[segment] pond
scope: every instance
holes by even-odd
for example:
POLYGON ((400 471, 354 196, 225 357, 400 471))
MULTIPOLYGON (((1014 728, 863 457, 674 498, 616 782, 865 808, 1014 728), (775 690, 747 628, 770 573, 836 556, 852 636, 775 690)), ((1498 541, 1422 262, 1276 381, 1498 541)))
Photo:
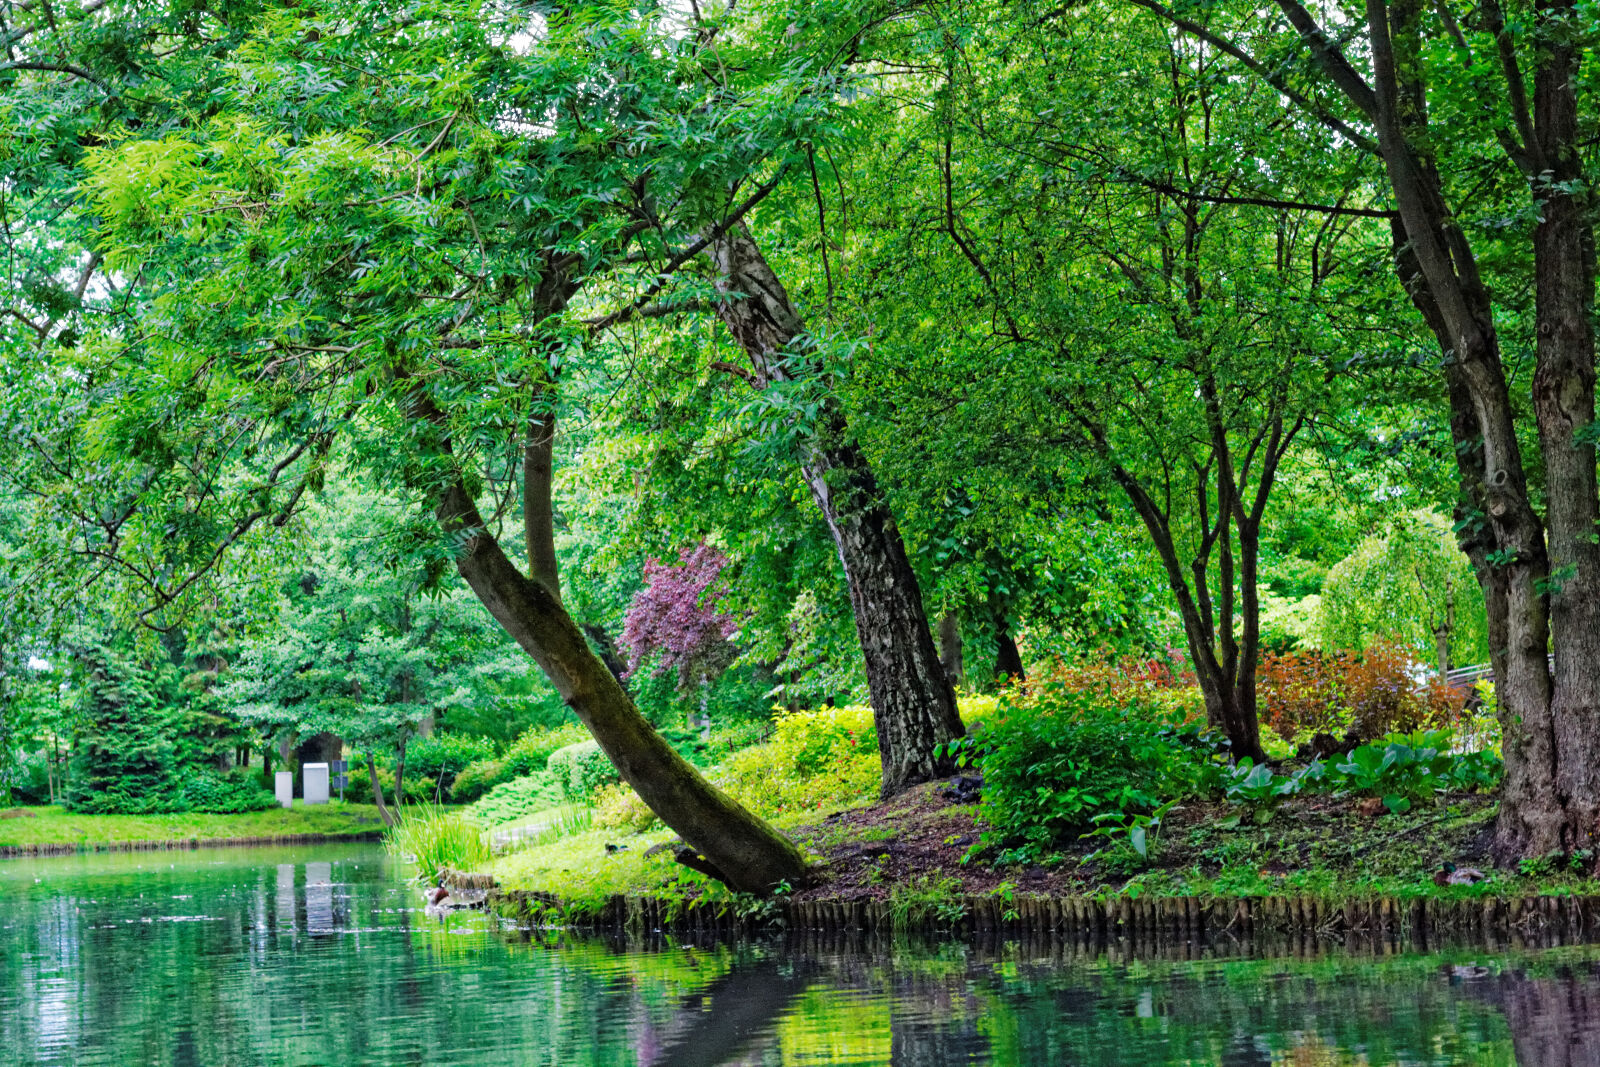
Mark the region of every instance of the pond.
POLYGON ((500 929, 484 915, 460 914, 443 921, 424 915, 419 893, 376 845, 93 855, 0 861, 0 1060, 28 1064, 446 1064, 675 1065, 1256 1064, 1600 1064, 1600 947, 1521 953, 1461 950, 1431 955, 1341 955, 1335 948, 1303 958, 1136 961, 1015 945, 869 943, 849 948, 782 939, 726 945, 625 944, 500 929))

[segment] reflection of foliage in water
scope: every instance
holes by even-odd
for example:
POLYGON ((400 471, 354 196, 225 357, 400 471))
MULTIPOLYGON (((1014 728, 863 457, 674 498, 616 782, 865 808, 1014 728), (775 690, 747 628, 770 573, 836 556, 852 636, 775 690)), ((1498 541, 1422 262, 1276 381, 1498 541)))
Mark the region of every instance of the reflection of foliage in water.
POLYGON ((476 913, 440 922, 422 915, 420 898, 375 846, 74 857, 0 864, 0 889, 12 903, 0 933, 0 1042, 41 1062, 420 1062, 603 1065, 748 1063, 841 1065, 1046 1064, 1553 1064, 1559 1049, 1580 1049, 1576 1062, 1600 1049, 1600 949, 1460 953, 1144 962, 1012 944, 992 952, 961 944, 890 940, 853 951, 821 949, 802 941, 695 947, 669 942, 630 946, 550 932, 500 931, 476 913))

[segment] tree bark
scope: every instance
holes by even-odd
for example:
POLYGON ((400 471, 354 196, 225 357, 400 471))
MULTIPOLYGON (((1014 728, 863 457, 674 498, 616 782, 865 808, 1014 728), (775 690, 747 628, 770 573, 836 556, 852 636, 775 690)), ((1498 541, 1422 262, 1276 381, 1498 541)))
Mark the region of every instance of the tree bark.
POLYGON ((959 616, 954 612, 947 612, 941 617, 938 630, 940 662, 953 689, 959 690, 965 683, 962 642, 959 616))
POLYGON ((1009 621, 1003 614, 996 614, 996 659, 993 679, 998 683, 1004 684, 1009 681, 1022 682, 1026 677, 1019 649, 1012 632, 1009 621))
POLYGON ((524 529, 529 575, 547 586, 555 597, 560 600, 559 574, 554 545, 553 475, 556 420, 554 385, 546 377, 535 390, 535 413, 530 417, 528 438, 524 448, 524 529))
POLYGON ((806 874, 805 861, 794 844, 708 782, 656 732, 591 648, 552 590, 518 571, 491 536, 472 498, 458 480, 441 491, 436 515, 446 531, 465 537, 457 559, 457 569, 493 616, 543 670, 550 681, 622 775, 655 814, 711 862, 733 889, 766 894, 781 882, 800 883, 806 874))
POLYGON ((1546 478, 1550 625, 1555 658, 1549 717, 1557 763, 1554 786, 1565 810, 1561 851, 1594 848, 1600 828, 1600 543, 1600 498, 1594 445, 1586 435, 1595 424, 1595 341, 1592 324, 1595 288, 1593 201, 1578 153, 1578 38, 1571 30, 1577 15, 1575 0, 1540 0, 1535 32, 1534 123, 1539 172, 1530 183, 1541 217, 1533 235, 1536 299, 1536 370, 1533 381, 1533 401, 1546 478))
POLYGON ((366 752, 366 763, 369 774, 369 783, 378 812, 381 820, 386 827, 393 827, 397 820, 389 810, 385 802, 382 786, 376 767, 373 755, 370 748, 366 752))
MULTIPOLYGON (((965 734, 949 679, 940 663, 918 585, 896 525, 866 457, 851 438, 843 411, 831 393, 824 392, 813 423, 800 434, 801 472, 827 523, 845 573, 876 723, 885 797, 953 771, 953 762, 934 758, 934 747, 965 734)), ((709 250, 719 275, 718 313, 751 362, 758 388, 804 375, 806 337, 801 316, 741 220, 713 240, 709 250)))

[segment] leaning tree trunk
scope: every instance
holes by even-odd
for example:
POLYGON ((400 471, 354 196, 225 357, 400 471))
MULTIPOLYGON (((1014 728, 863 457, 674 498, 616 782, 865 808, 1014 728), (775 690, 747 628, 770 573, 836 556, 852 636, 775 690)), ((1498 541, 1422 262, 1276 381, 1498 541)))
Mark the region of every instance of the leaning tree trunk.
MULTIPOLYGON (((846 419, 836 399, 825 393, 820 410, 800 442, 802 474, 829 527, 846 576, 875 719, 883 774, 881 791, 885 797, 953 770, 950 760, 934 757, 935 747, 965 734, 949 679, 939 660, 917 582, 892 514, 864 454, 850 436, 846 419)), ((718 304, 719 314, 750 360, 757 387, 795 379, 806 342, 802 318, 741 220, 713 240, 709 249, 719 274, 718 290, 729 297, 718 304)))
POLYGON ((382 784, 377 770, 372 752, 369 747, 366 753, 366 763, 368 771, 369 783, 377 810, 381 820, 385 826, 393 827, 397 821, 394 816, 389 810, 385 801, 382 784))
POLYGON ((463 539, 457 560, 458 570, 497 621, 538 664, 623 777, 647 805, 691 847, 701 853, 724 881, 738 891, 766 893, 782 882, 800 883, 807 866, 794 844, 711 784, 663 739, 639 711, 620 684, 593 651, 551 587, 523 575, 502 552, 464 486, 459 481, 444 488, 436 513, 446 531, 463 539))

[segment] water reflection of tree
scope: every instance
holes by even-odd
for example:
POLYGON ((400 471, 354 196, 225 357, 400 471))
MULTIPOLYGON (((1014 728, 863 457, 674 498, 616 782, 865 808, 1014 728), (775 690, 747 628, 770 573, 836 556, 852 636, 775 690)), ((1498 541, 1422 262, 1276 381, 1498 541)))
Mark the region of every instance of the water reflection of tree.
POLYGON ((728 1064, 773 1034, 776 1024, 814 980, 815 968, 804 961, 787 965, 771 958, 759 958, 742 963, 687 997, 664 1027, 656 1029, 654 1037, 658 1052, 640 1062, 647 1067, 706 1067, 728 1064))
POLYGON ((1600 964, 1590 963, 1577 966, 1562 966, 1549 975, 1534 975, 1518 970, 1479 980, 1467 979, 1482 996, 1505 1012, 1518 1067, 1600 1067, 1600 964))

